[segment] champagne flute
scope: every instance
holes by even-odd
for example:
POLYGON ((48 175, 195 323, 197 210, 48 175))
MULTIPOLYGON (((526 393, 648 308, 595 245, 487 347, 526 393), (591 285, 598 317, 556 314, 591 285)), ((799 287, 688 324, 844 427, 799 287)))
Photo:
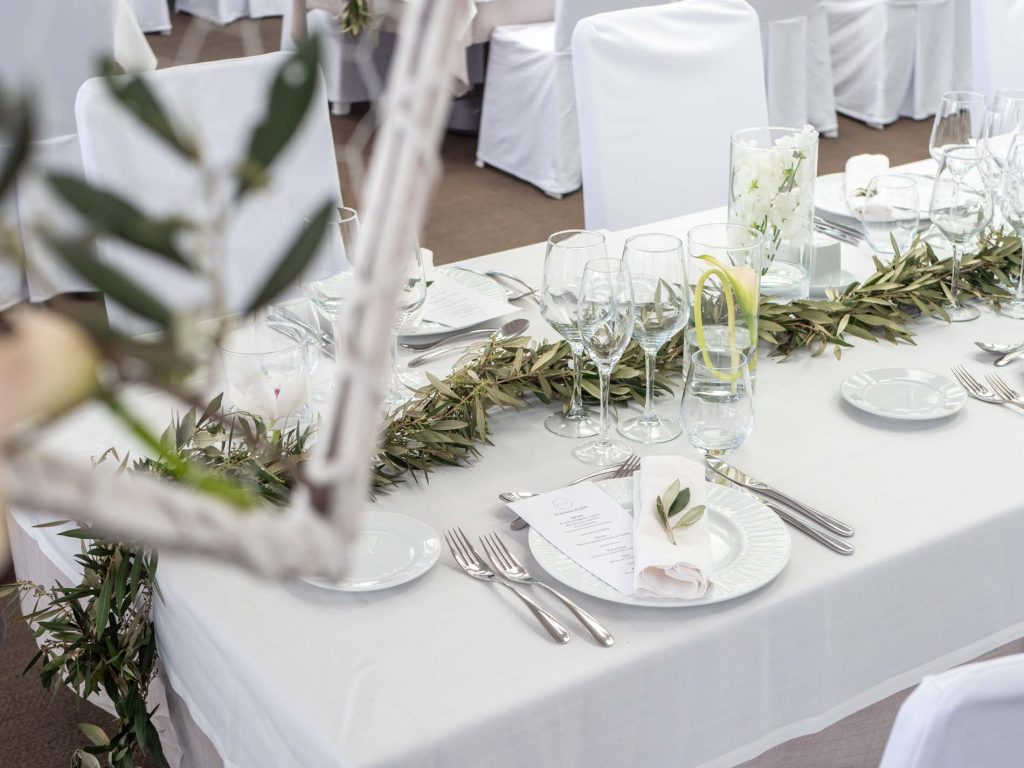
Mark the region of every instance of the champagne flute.
POLYGON ((583 462, 602 467, 620 463, 632 454, 628 445, 609 439, 609 418, 610 377, 612 370, 622 355, 632 336, 635 314, 632 286, 628 266, 621 260, 605 258, 590 260, 586 265, 579 288, 577 323, 583 346, 598 370, 600 385, 600 433, 598 439, 589 441, 574 450, 574 455, 583 462))
POLYGON ((633 338, 645 352, 646 386, 644 414, 619 421, 618 430, 622 436, 640 443, 652 444, 670 441, 681 433, 680 423, 673 419, 659 417, 654 409, 653 383, 657 351, 687 324, 690 312, 689 294, 683 245, 679 238, 663 234, 642 234, 628 238, 624 246, 623 260, 630 269, 635 305, 635 318, 633 338))
POLYGON ((990 107, 986 113, 983 133, 982 144, 990 160, 991 183, 994 197, 998 198, 1002 193, 1003 184, 1002 175, 1007 160, 1010 147, 1015 137, 1024 131, 1024 89, 1005 89, 997 92, 990 107))
MULTIPOLYGON (((1005 220, 1014 230, 1020 240, 1024 244, 1024 132, 1016 136, 1009 149, 1004 167, 1004 185, 1001 200, 1001 209, 1005 220)), ((1018 319, 1024 319, 1024 255, 1022 255, 1022 271, 1018 278, 1014 298, 1002 304, 999 314, 1018 319)))
POLYGON ((705 458, 724 455, 740 446, 753 427, 753 400, 746 356, 732 348, 715 347, 707 350, 706 354, 699 350, 693 352, 685 380, 681 408, 682 421, 690 443, 705 454, 705 458))
POLYGON ((569 230, 553 234, 548 239, 540 301, 542 317, 568 342, 572 354, 574 377, 569 411, 553 413, 544 421, 545 427, 554 434, 571 438, 591 437, 599 433, 599 426, 582 403, 581 381, 583 344, 577 325, 578 296, 585 265, 591 259, 607 257, 605 239, 601 233, 582 230, 569 230))
POLYGON ((406 275, 397 301, 395 321, 392 330, 392 361, 389 390, 384 402, 385 409, 391 411, 408 401, 408 391, 418 389, 427 383, 423 375, 399 363, 398 350, 399 332, 417 313, 426 300, 426 281, 424 265, 420 248, 414 242, 406 266, 406 275))
POLYGON ((931 200, 930 209, 931 220, 951 244, 953 251, 951 286, 952 301, 941 305, 951 321, 960 322, 976 319, 980 314, 976 307, 959 303, 959 276, 963 249, 982 232, 991 220, 992 200, 985 178, 983 149, 976 146, 954 146, 946 149, 942 157, 931 200))
POLYGON ((952 91, 944 94, 934 120, 929 142, 929 150, 933 159, 940 162, 947 147, 976 144, 982 137, 983 124, 986 106, 984 95, 969 91, 952 91))

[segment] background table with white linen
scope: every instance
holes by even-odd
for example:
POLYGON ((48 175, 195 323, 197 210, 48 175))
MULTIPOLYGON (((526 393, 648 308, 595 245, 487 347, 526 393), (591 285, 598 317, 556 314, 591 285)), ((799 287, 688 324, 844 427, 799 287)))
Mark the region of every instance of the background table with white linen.
MULTIPOLYGON (((1012 476, 999 480, 1020 451, 1023 413, 973 401, 949 420, 905 425, 864 415, 840 400, 840 382, 855 371, 904 365, 944 372, 956 361, 978 370, 992 362, 971 343, 976 339, 1011 341, 1024 329, 1019 322, 984 312, 980 320, 965 324, 921 323, 916 346, 858 341, 839 361, 800 354, 785 362, 761 359, 758 370, 755 430, 734 457, 736 465, 857 527, 856 555, 844 559, 794 531, 792 561, 772 584, 738 601, 691 609, 644 609, 577 598, 616 634, 614 648, 599 648, 573 623, 571 644, 557 647, 510 595, 462 575, 445 555, 432 571, 410 584, 380 593, 340 594, 299 583, 272 584, 232 568, 167 554, 161 559, 156 620, 163 667, 175 696, 228 766, 517 766, 731 766, 795 736, 811 733, 921 679, 1024 635, 1024 573, 1018 563, 1024 540, 1024 503, 1012 476)), ((420 517, 439 530, 458 524, 471 536, 499 530, 529 565, 524 535, 508 532, 509 512, 495 498, 500 490, 556 488, 587 470, 571 456, 572 442, 549 434, 541 423, 547 408, 493 414, 494 443, 471 468, 440 468, 426 484, 410 483, 377 501, 376 507, 420 517)), ((85 411, 48 439, 83 457, 100 454, 115 438, 98 411, 85 411)), ((72 543, 30 525, 39 518, 15 511, 18 540, 32 542, 72 577, 72 543)), ((473 260, 473 266, 503 268, 539 284, 544 246, 539 244, 473 260)), ((724 218, 722 209, 638 228, 684 235, 692 225, 724 218)), ((871 271, 868 254, 845 248, 846 268, 862 277, 871 271)), ((638 452, 696 454, 682 439, 638 452)), ((155 425, 169 418, 158 401, 141 399, 155 425)), ((533 307, 531 333, 553 337, 533 307)), ((627 232, 610 235, 609 251, 617 254, 627 232)), ((1015 387, 1024 384, 1020 368, 1003 371, 1015 387)), ((665 414, 676 412, 679 395, 658 404, 665 414)))

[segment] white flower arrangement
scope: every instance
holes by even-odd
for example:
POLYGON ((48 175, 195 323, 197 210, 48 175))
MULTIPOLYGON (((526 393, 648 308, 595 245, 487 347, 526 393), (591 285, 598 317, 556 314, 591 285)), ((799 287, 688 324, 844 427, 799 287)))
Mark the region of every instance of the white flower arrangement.
POLYGON ((813 213, 813 183, 816 172, 816 147, 818 135, 813 126, 807 125, 801 130, 788 133, 776 139, 770 147, 759 146, 755 141, 734 140, 732 152, 729 215, 730 222, 744 225, 762 234, 765 242, 766 270, 781 243, 785 242, 795 246, 805 246, 811 235, 810 219, 813 213))

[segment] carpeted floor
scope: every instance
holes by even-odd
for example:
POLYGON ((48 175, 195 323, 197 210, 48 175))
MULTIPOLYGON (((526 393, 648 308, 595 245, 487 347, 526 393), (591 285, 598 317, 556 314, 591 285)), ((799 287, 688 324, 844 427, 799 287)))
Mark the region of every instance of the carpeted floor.
MULTIPOLYGON (((544 240, 552 231, 583 226, 582 193, 578 192, 556 202, 533 187, 496 170, 475 168, 475 136, 449 134, 444 141, 443 154, 445 175, 435 195, 422 239, 423 245, 434 250, 438 264, 544 240)), ((33 638, 22 624, 9 624, 6 643, 0 643, 0 765, 22 768, 52 768, 66 764, 71 750, 82 742, 75 724, 81 721, 104 722, 104 714, 89 705, 77 705, 73 696, 63 690, 50 703, 34 672, 22 677, 21 670, 34 652, 33 638)), ((194 34, 196 23, 181 14, 173 14, 174 34, 148 37, 163 67, 180 62, 183 55, 190 60, 213 60, 278 49, 280 20, 240 21, 223 30, 207 26, 205 36, 194 34)), ((930 123, 903 120, 881 132, 851 120, 840 118, 840 138, 821 140, 819 170, 822 174, 842 170, 848 156, 864 152, 885 152, 894 164, 926 158, 930 123)), ((353 131, 359 117, 332 117, 336 142, 340 145, 353 131)), ((343 190, 350 186, 342 173, 343 190)))

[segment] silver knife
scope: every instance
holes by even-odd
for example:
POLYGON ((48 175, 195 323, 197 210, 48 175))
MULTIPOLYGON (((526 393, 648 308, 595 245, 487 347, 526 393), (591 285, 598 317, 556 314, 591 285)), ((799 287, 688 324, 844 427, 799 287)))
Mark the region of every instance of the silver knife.
POLYGON ((785 522, 838 553, 844 555, 854 555, 854 547, 848 542, 837 538, 813 526, 788 512, 782 508, 766 501, 765 504, 785 522))
POLYGON ((772 499, 785 505, 836 534, 845 537, 850 537, 854 535, 854 529, 842 522, 815 509, 766 484, 751 477, 729 464, 715 457, 707 457, 707 463, 715 472, 729 480, 750 490, 772 499))

